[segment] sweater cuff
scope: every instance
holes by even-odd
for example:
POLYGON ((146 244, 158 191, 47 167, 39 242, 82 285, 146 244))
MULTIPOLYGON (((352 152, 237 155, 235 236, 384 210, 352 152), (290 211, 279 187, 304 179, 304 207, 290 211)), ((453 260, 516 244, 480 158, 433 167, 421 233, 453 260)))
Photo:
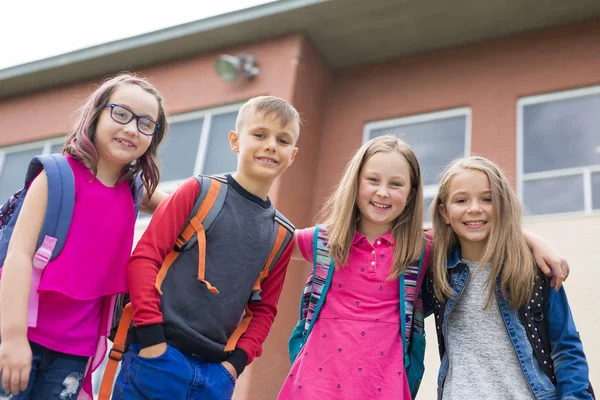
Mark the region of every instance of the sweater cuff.
POLYGON ((226 361, 232 364, 235 369, 238 376, 239 377, 245 369, 248 359, 248 355, 244 350, 240 348, 236 348, 235 350, 231 352, 225 360, 226 361))
POLYGON ((149 325, 140 326, 136 327, 136 333, 141 349, 152 346, 157 344, 166 342, 166 338, 162 324, 153 324, 149 325))

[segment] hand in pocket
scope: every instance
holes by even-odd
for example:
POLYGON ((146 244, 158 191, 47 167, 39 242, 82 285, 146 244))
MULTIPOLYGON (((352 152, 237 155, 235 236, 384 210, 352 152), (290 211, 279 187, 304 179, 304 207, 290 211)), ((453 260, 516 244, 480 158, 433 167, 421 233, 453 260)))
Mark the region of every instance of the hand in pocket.
POLYGON ((139 356, 143 358, 156 358, 161 356, 167 351, 167 347, 168 347, 166 342, 165 342, 144 348, 139 351, 139 356))
POLYGON ((238 378, 237 373, 235 369, 231 363, 227 361, 224 361, 220 364, 222 364, 224 368, 228 371, 235 380, 238 378))

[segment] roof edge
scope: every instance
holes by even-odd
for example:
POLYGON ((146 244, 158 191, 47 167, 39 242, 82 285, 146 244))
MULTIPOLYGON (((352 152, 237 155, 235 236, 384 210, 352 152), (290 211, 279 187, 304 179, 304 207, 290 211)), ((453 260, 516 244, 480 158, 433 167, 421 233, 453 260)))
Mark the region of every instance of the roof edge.
POLYGON ((270 3, 263 4, 210 17, 118 40, 101 44, 70 52, 18 65, 0 70, 0 82, 48 70, 115 54, 125 51, 220 28, 286 12, 325 2, 331 0, 277 0, 270 3))

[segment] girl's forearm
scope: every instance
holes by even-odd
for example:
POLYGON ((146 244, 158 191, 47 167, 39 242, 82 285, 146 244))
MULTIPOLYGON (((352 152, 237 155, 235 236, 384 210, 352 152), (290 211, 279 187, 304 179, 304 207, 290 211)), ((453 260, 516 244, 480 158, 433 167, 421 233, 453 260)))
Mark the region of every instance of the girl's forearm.
POLYGON ((168 193, 163 192, 157 189, 153 194, 151 198, 147 200, 142 201, 141 210, 143 213, 152 215, 158 206, 168 195, 168 193))
POLYGON ((28 310, 32 276, 32 260, 25 254, 11 254, 9 250, 6 258, 2 273, 2 278, 0 284, 0 314, 2 318, 0 326, 0 334, 3 340, 9 340, 20 337, 27 336, 28 324, 28 310))

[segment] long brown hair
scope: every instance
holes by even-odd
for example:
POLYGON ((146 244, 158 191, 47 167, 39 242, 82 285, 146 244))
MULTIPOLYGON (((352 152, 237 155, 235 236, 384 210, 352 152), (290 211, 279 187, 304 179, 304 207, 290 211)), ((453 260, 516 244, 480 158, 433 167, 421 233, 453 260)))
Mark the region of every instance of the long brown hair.
POLYGON ((146 80, 129 73, 122 73, 106 81, 90 95, 85 103, 79 110, 80 115, 73 129, 69 134, 63 149, 63 154, 69 154, 83 162, 90 169, 94 175, 97 175, 98 152, 94 144, 97 124, 105 105, 116 88, 123 84, 135 84, 154 96, 157 100, 159 113, 156 121, 160 126, 153 136, 149 147, 143 155, 132 163, 124 167, 118 182, 131 179, 141 172, 141 178, 145 191, 145 198, 149 199, 157 188, 160 177, 160 172, 158 164, 158 149, 168 129, 168 125, 162 97, 158 91, 146 80))
POLYGON ((325 203, 318 217, 328 231, 330 252, 331 257, 337 261, 339 265, 346 265, 353 239, 357 230, 360 213, 356 203, 360 173, 366 162, 375 154, 381 152, 395 152, 400 157, 404 157, 410 166, 410 182, 413 190, 402 213, 393 221, 392 232, 395 242, 393 265, 390 275, 390 279, 397 278, 413 262, 419 259, 423 248, 423 194, 421 172, 417 157, 410 146, 393 135, 386 135, 372 139, 359 148, 347 165, 344 173, 335 190, 325 203))
POLYGON ((496 279, 500 276, 502 294, 515 309, 526 305, 532 297, 533 284, 537 271, 532 254, 526 243, 521 226, 522 206, 505 175, 494 163, 483 157, 473 156, 457 160, 447 167, 442 176, 437 194, 432 206, 433 229, 435 233, 433 251, 434 290, 437 298, 442 301, 455 295, 448 281, 447 272, 447 261, 450 254, 459 244, 459 239, 450 225, 446 224, 440 212, 440 205, 447 206, 450 184, 454 176, 462 170, 475 170, 486 174, 491 187, 493 211, 491 231, 479 265, 491 264, 491 271, 487 280, 488 294, 486 307, 492 304, 496 279))

